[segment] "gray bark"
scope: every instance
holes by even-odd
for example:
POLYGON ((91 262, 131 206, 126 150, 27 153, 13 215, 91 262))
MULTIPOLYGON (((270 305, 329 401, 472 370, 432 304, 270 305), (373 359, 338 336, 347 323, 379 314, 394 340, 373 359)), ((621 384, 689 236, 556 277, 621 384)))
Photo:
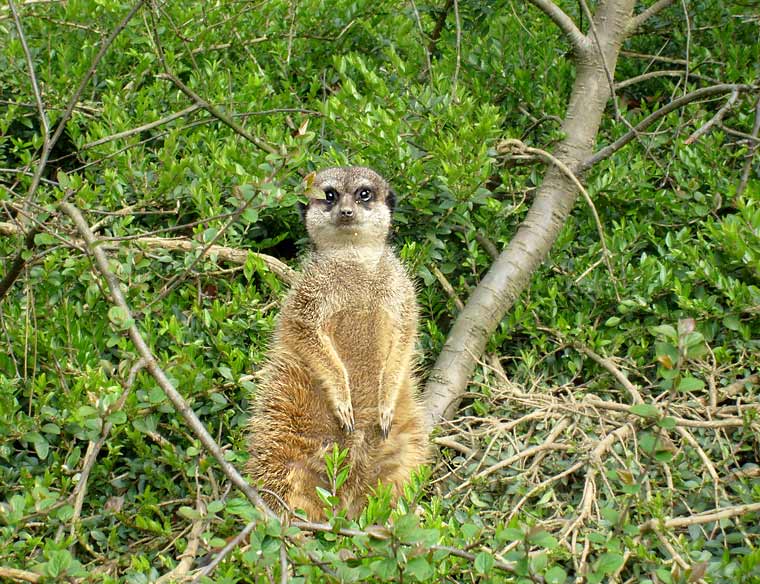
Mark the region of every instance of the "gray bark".
MULTIPOLYGON (((571 180, 555 167, 549 167, 532 206, 513 239, 497 259, 473 293, 455 322, 428 380, 425 391, 426 408, 431 426, 453 416, 487 342, 506 313, 529 283, 533 273, 545 259, 572 209, 578 194, 571 180)), ((598 44, 590 31, 582 43, 573 34, 569 37, 575 51, 577 74, 562 127, 566 137, 557 147, 554 156, 572 170, 592 154, 599 126, 611 92, 605 64, 613 76, 620 48, 630 26, 634 0, 609 0, 598 5, 594 18, 598 44)), ((544 9, 545 2, 533 3, 544 9)))

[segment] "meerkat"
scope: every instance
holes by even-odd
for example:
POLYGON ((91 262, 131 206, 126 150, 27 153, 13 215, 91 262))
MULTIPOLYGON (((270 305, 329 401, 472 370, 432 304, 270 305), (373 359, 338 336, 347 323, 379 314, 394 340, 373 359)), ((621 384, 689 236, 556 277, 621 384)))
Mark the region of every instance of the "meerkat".
POLYGON ((336 444, 349 450, 350 475, 338 494, 350 517, 357 517, 366 503, 367 494, 381 481, 390 485, 395 498, 413 470, 428 459, 428 437, 422 405, 418 400, 414 373, 418 315, 414 284, 388 242, 395 195, 383 177, 365 167, 340 167, 323 170, 313 177, 312 192, 319 192, 319 198, 311 198, 302 212, 312 248, 293 287, 283 303, 265 365, 260 373, 250 419, 250 447, 249 476, 262 486, 263 497, 274 509, 282 509, 282 501, 292 510, 302 509, 311 520, 324 517, 316 486, 328 488, 324 456, 336 444))

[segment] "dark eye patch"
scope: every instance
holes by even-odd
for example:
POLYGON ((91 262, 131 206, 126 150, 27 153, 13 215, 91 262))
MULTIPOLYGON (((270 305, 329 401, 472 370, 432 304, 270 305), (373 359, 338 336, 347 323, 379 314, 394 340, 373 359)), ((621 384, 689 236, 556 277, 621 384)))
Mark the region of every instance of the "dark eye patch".
POLYGON ((356 198, 362 202, 367 203, 374 198, 374 194, 371 188, 365 187, 360 187, 356 192, 356 198))
POLYGON ((325 201, 330 205, 334 204, 338 200, 339 196, 337 191, 333 187, 328 187, 324 189, 325 197, 325 201))

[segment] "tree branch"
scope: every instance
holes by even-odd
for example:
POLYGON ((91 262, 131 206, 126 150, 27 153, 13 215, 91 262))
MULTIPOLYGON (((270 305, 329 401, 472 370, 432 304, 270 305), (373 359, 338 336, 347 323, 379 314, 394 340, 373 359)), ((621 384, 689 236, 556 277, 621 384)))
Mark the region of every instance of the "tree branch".
POLYGON ((8 5, 13 17, 14 23, 20 40, 27 64, 27 68, 31 83, 37 109, 43 131, 43 138, 44 140, 43 149, 49 149, 48 143, 50 138, 50 129, 47 115, 43 105, 39 84, 37 79, 33 60, 15 4, 14 0, 8 0, 8 5))
POLYGON ((627 27, 627 35, 631 35, 648 20, 665 8, 671 5, 675 0, 659 0, 651 6, 631 19, 627 27))
POLYGON ((672 518, 667 520, 651 519, 639 526, 639 533, 645 533, 658 530, 658 528, 677 528, 714 522, 751 513, 760 513, 760 503, 752 503, 725 508, 697 514, 687 517, 672 518))
POLYGON ((710 120, 691 134, 684 142, 684 145, 690 145, 707 133, 708 133, 712 126, 721 121, 726 114, 735 104, 738 98, 738 93, 735 89, 729 98, 726 102, 710 120))
POLYGON ((584 172, 599 162, 607 158, 622 148, 653 123, 675 110, 697 100, 736 91, 740 93, 745 92, 757 91, 758 87, 750 85, 732 84, 719 84, 699 89, 677 98, 642 120, 630 131, 611 144, 603 148, 579 164, 574 170, 578 172, 584 172))
MULTIPOLYGON (((52 136, 45 142, 31 183, 26 198, 31 202, 39 185, 51 151, 62 134, 71 116, 76 105, 106 52, 116 38, 124 29, 145 1, 146 0, 138 0, 127 14, 111 32, 102 45, 69 101, 52 136)), ((4 298, 23 269, 25 264, 23 253, 34 246, 35 235, 40 231, 36 226, 29 231, 24 241, 23 248, 19 251, 11 264, 8 268, 5 276, 0 283, 0 301, 4 298)))
MULTIPOLYGON (((536 193, 533 204, 514 237, 473 291, 462 312, 458 315, 427 381, 425 389, 425 405, 430 427, 453 415, 465 391, 478 359, 485 349, 487 341, 506 313, 529 283, 531 276, 548 254, 571 210, 578 195, 576 183, 553 164, 536 193)), ((633 9, 634 0, 598 3, 595 18, 605 24, 605 31, 600 36, 601 52, 583 49, 583 53, 577 60, 577 72, 562 128, 565 138, 557 144, 555 157, 567 168, 573 170, 592 154, 592 149, 610 93, 610 87, 604 71, 605 62, 613 75, 627 24, 633 9)), ((574 34, 577 30, 568 17, 553 4, 544 0, 530 0, 534 4, 551 13, 574 34)))
POLYGON ((550 0, 527 0, 532 4, 544 12, 560 29, 566 36, 576 53, 581 54, 587 52, 590 48, 590 44, 588 39, 577 27, 571 18, 558 6, 550 0))
MULTIPOLYGON (((292 284, 297 274, 295 270, 275 257, 265 254, 247 250, 217 245, 213 245, 204 251, 203 257, 215 256, 224 261, 239 265, 244 265, 250 255, 260 259, 266 267, 287 284, 292 284)), ((185 238, 137 237, 129 240, 129 241, 150 249, 162 249, 172 251, 194 252, 200 247, 197 241, 185 238)), ((17 235, 22 233, 21 229, 12 223, 0 222, 0 235, 17 235)), ((117 244, 101 239, 100 247, 106 250, 117 249, 117 244)), ((73 240, 70 244, 76 246, 82 246, 83 242, 79 240, 73 240)))
POLYGON ((163 77, 169 80, 196 104, 229 127, 238 134, 253 144, 261 150, 269 154, 279 155, 281 153, 277 149, 266 142, 251 134, 231 117, 225 114, 208 102, 182 82, 170 69, 166 60, 160 40, 155 20, 155 15, 151 11, 152 32, 156 49, 156 52, 164 72, 159 78, 163 77))
POLYGON ((261 509, 270 517, 277 517, 262 499, 255 488, 251 486, 225 458, 224 453, 182 396, 175 388, 157 362, 152 352, 140 334, 121 290, 120 282, 110 269, 105 253, 78 209, 69 202, 63 202, 60 206, 71 218, 88 246, 94 258, 96 266, 106 281, 112 297, 112 302, 122 310, 131 324, 128 328, 128 334, 139 354, 145 361, 145 365, 176 409, 204 446, 217 461, 225 475, 254 505, 261 509))

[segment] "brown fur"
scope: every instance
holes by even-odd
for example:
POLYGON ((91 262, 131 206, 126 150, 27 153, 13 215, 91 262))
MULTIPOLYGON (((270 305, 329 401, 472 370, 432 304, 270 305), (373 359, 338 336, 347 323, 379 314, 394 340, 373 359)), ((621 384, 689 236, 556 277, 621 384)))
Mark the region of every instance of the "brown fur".
POLYGON ((263 487, 262 495, 277 510, 279 497, 293 509, 303 509, 312 520, 324 516, 315 487, 328 488, 324 458, 334 443, 349 450, 350 476, 338 494, 351 517, 358 516, 371 489, 380 481, 390 484, 396 496, 413 469, 427 460, 428 443, 422 407, 417 398, 413 370, 418 311, 413 283, 387 243, 393 193, 380 176, 365 167, 330 168, 315 175, 314 188, 331 192, 334 202, 311 200, 304 217, 314 248, 283 305, 266 365, 261 372, 250 421, 250 476, 263 487), (371 191, 371 201, 361 201, 363 189, 371 191))

